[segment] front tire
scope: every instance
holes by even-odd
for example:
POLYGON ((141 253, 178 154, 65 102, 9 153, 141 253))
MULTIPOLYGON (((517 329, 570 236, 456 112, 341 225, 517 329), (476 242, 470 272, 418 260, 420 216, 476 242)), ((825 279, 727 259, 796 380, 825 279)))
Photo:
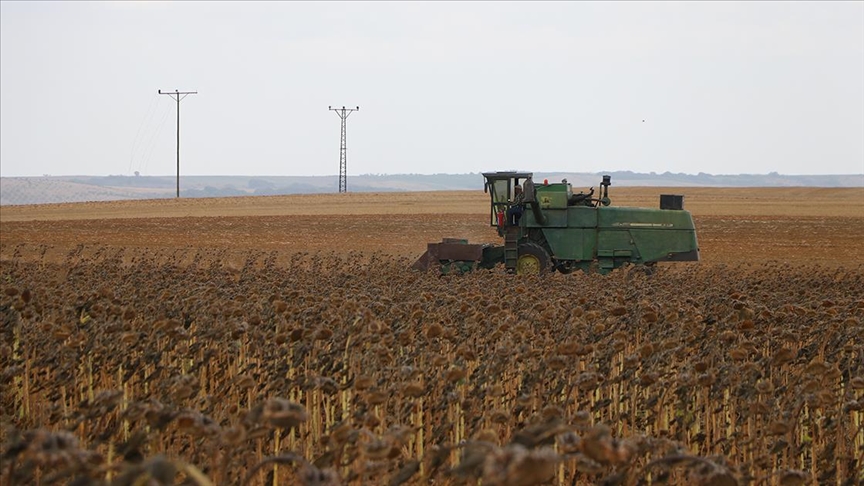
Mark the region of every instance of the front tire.
POLYGON ((541 246, 535 243, 521 243, 518 248, 518 256, 516 266, 516 275, 542 275, 548 273, 551 268, 551 258, 548 252, 541 246))

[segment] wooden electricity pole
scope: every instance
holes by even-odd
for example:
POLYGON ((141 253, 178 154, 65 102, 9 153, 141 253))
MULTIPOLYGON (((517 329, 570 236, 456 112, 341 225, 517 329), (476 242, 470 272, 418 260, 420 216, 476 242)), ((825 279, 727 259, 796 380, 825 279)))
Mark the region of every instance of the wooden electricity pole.
POLYGON ((176 197, 180 198, 180 101, 190 94, 197 94, 197 91, 189 92, 179 92, 176 88, 174 92, 162 92, 160 88, 157 93, 164 95, 168 95, 177 102, 177 141, 176 145, 177 149, 177 168, 176 197))

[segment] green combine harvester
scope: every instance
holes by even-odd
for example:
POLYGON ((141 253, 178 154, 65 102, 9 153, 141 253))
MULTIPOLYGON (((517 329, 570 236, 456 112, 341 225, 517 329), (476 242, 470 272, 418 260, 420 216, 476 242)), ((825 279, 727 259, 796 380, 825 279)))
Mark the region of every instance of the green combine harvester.
POLYGON ((504 239, 504 245, 471 244, 461 239, 445 239, 439 243, 430 243, 426 251, 411 268, 424 271, 438 267, 442 273, 465 272, 478 268, 492 268, 501 262, 509 272, 519 274, 542 274, 555 270, 568 274, 576 269, 605 273, 628 264, 645 266, 649 270, 658 262, 699 261, 699 253, 695 229, 690 212, 683 210, 683 195, 660 195, 660 209, 629 207, 612 207, 608 194, 611 176, 603 176, 599 197, 595 197, 593 188, 587 193, 574 193, 568 182, 535 184, 530 172, 484 172, 485 190, 491 197, 490 223, 504 239))

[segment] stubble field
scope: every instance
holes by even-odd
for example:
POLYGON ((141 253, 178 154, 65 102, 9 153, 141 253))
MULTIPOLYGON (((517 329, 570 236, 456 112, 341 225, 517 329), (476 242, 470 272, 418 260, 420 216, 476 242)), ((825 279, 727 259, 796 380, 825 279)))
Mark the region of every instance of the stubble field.
POLYGON ((612 188, 613 204, 656 207, 660 193, 682 193, 696 223, 702 262, 662 266, 651 276, 623 269, 606 276, 575 274, 525 278, 506 275, 502 269, 446 278, 406 270, 430 243, 448 237, 500 243, 488 220, 488 197, 481 192, 362 194, 120 202, 0 208, 0 288, 3 484, 150 484, 495 484, 858 484, 864 459, 864 189, 612 188))

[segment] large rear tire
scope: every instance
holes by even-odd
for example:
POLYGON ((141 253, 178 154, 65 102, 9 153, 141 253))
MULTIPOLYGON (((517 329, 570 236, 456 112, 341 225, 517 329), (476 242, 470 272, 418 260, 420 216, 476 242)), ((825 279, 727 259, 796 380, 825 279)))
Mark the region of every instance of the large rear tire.
POLYGON ((519 244, 518 251, 518 256, 516 266, 516 275, 542 275, 548 273, 551 269, 551 258, 548 252, 541 246, 535 243, 527 243, 519 244))

